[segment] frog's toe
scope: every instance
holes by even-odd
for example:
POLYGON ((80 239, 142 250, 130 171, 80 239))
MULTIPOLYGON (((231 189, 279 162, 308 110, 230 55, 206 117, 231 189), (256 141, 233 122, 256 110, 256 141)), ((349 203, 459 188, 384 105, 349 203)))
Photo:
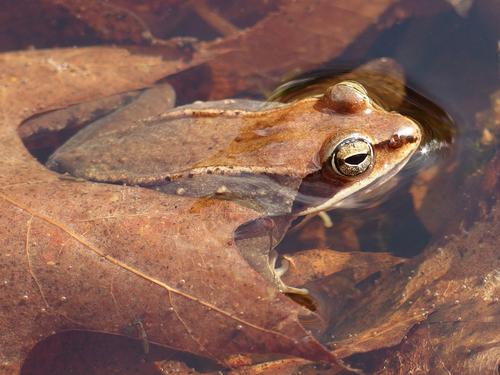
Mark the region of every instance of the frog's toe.
POLYGON ((280 290, 282 293, 289 294, 308 295, 309 293, 309 291, 307 289, 303 288, 298 288, 289 286, 283 283, 282 282, 282 287, 281 285, 280 290))
POLYGON ((276 258, 272 258, 272 263, 274 270, 274 276, 279 289, 282 293, 286 293, 304 295, 308 295, 309 293, 307 289, 303 288, 298 288, 289 286, 284 283, 280 278, 288 271, 290 263, 287 259, 282 259, 280 267, 275 267, 276 262, 276 258))

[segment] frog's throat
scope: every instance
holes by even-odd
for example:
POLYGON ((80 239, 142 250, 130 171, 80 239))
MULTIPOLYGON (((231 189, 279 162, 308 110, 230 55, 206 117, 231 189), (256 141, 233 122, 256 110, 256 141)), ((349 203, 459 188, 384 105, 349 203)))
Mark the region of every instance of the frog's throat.
POLYGON ((402 161, 381 175, 366 178, 356 182, 348 188, 344 189, 336 194, 331 198, 318 205, 309 207, 303 210, 294 213, 294 216, 303 216, 317 213, 323 211, 327 211, 333 208, 346 199, 346 198, 351 197, 355 194, 368 189, 374 189, 382 185, 397 174, 407 163, 416 150, 414 150, 407 155, 402 161))

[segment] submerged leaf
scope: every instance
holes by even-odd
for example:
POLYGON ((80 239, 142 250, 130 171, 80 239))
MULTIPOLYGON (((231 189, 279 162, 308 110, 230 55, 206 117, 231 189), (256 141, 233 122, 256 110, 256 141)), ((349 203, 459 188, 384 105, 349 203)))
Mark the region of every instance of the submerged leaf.
POLYGON ((194 198, 173 197, 145 189, 62 179, 32 158, 23 147, 16 128, 23 119, 37 112, 147 85, 180 67, 154 57, 132 55, 121 49, 89 48, 76 50, 56 50, 6 54, 1 57, 2 81, 0 106, 3 114, 0 134, 2 163, 0 167, 0 222, 2 285, 0 320, 0 361, 6 370, 19 368, 22 360, 37 341, 55 332, 71 329, 85 329, 130 335, 209 358, 224 364, 231 355, 242 353, 281 353, 325 361, 336 361, 299 323, 299 315, 311 315, 308 311, 290 300, 271 286, 247 264, 236 248, 232 235, 237 226, 256 217, 256 212, 227 201, 199 201, 194 198), (129 328, 138 322, 144 327, 141 335, 129 328))

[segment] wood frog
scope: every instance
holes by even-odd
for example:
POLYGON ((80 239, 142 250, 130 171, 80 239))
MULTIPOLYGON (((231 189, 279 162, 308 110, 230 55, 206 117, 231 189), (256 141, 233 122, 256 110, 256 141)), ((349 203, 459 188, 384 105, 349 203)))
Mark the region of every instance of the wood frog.
POLYGON ((419 126, 411 119, 394 112, 387 112, 373 102, 362 85, 353 81, 343 81, 330 86, 321 94, 288 103, 266 102, 240 99, 200 102, 168 109, 174 95, 173 89, 168 85, 160 85, 145 91, 131 103, 83 128, 50 156, 46 166, 56 171, 95 182, 134 185, 178 196, 231 200, 259 212, 263 218, 239 228, 235 234, 241 253, 253 268, 282 291, 288 293, 306 293, 306 290, 286 286, 279 278, 285 269, 275 269, 277 256, 273 249, 283 236, 293 218, 334 208, 356 193, 384 183, 402 168, 417 149, 422 138, 419 126))

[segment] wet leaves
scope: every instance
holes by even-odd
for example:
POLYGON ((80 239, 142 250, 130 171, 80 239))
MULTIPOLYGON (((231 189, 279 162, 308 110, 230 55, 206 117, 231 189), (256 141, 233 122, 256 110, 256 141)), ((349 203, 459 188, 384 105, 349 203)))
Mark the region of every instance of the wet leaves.
MULTIPOLYGON (((185 2, 174 0, 163 2, 155 0, 141 3, 125 0, 87 2, 79 0, 64 1, 54 0, 44 0, 37 7, 30 3, 34 18, 37 13, 50 14, 65 27, 64 31, 74 40, 80 39, 80 44, 88 45, 92 37, 102 43, 116 43, 128 45, 153 46, 160 48, 177 48, 187 51, 199 48, 212 52, 214 57, 207 63, 212 79, 209 97, 226 98, 241 92, 260 94, 284 79, 316 67, 337 57, 360 35, 372 27, 371 36, 378 35, 385 28, 408 15, 396 17, 391 14, 391 9, 397 2, 393 0, 379 0, 368 3, 358 0, 354 2, 321 0, 311 4, 308 0, 293 1, 289 0, 252 2, 252 7, 244 2, 197 1, 185 2), (373 24, 385 15, 386 25, 373 28, 373 24), (197 19, 197 27, 193 29, 187 21, 197 19), (197 40, 205 41, 198 45, 197 40)), ((43 32, 36 29, 40 36, 31 43, 44 45, 43 32)), ((51 32, 46 37, 49 42, 56 36, 51 32)), ((5 14, 12 13, 17 9, 6 9, 5 14)), ((32 26, 28 22, 24 29, 29 30, 32 26)), ((28 39, 26 32, 21 36, 28 39)), ((7 16, 5 22, 11 24, 7 16)), ((8 40, 9 45, 15 42, 8 40)))
POLYGON ((53 332, 69 329, 87 329, 130 335, 203 356, 224 364, 235 353, 286 353, 329 361, 334 359, 298 322, 298 316, 311 314, 272 288, 246 264, 233 243, 233 231, 238 225, 255 217, 256 213, 230 202, 175 198, 138 188, 96 184, 60 178, 47 170, 29 155, 20 142, 16 129, 22 120, 37 112, 87 99, 92 96, 110 94, 139 87, 180 68, 155 57, 134 56, 121 49, 91 49, 50 51, 3 55, 1 104, 3 116, 0 180, 2 258, 2 291, 0 321, 2 329, 0 352, 3 371, 14 370, 35 343, 53 332), (62 87, 53 93, 53 85, 56 81, 62 87), (139 323, 145 331, 138 335, 136 327, 139 323), (33 327, 25 322, 37 322, 33 327))
POLYGON ((278 9, 271 13, 255 26, 232 36, 212 43, 209 48, 218 51, 226 51, 218 59, 212 60, 209 64, 213 73, 213 97, 225 97, 233 95, 237 92, 251 90, 262 90, 282 80, 284 74, 297 74, 337 57, 354 39, 375 22, 394 2, 390 0, 382 0, 368 3, 363 1, 346 2, 342 1, 333 2, 324 0, 313 3, 306 1, 283 1, 278 9), (259 58, 260 54, 265 54, 266 58, 259 58), (308 16, 304 18, 304 10, 308 16), (330 16, 325 18, 325 14, 330 16))
MULTIPOLYGON (((421 256, 403 266, 399 271, 399 277, 393 272, 383 276, 365 297, 356 301, 351 313, 349 325, 351 330, 353 319, 365 320, 355 312, 359 307, 361 313, 369 303, 373 319, 384 321, 383 326, 389 321, 400 323, 407 318, 421 322, 413 327, 394 348, 389 358, 389 373, 408 373, 418 368, 427 373, 437 366, 443 370, 455 373, 495 373, 500 351, 498 339, 500 335, 500 309, 498 298, 500 293, 498 248, 496 235, 499 230, 499 220, 498 201, 490 212, 468 230, 449 237, 429 249, 421 256), (384 314, 388 301, 393 301, 392 313, 384 314), (397 364, 396 358, 403 359, 397 364)), ((398 328, 396 323, 385 334, 384 340, 388 340, 398 328)), ((371 333, 380 328, 372 320, 369 324, 371 333)), ((367 354, 373 360, 383 353, 375 352, 367 354)), ((475 182, 484 184, 485 176, 475 182)), ((491 163, 498 166, 498 157, 491 163)), ((498 186, 494 194, 498 200, 498 186)), ((498 169, 495 178, 498 184, 498 169)), ((340 329, 341 323, 336 330, 340 329)))
MULTIPOLYGON (((135 43, 142 48, 80 48, 64 50, 16 52, 0 56, 0 309, 0 374, 15 374, 25 357, 37 343, 54 332, 70 329, 94 330, 133 337, 139 340, 125 343, 120 339, 54 336, 41 344, 41 359, 58 352, 70 358, 71 346, 64 339, 96 350, 64 367, 56 357, 46 369, 28 361, 26 371, 101 373, 153 374, 162 372, 198 373, 231 366, 230 374, 335 373, 338 367, 316 361, 333 361, 330 351, 369 373, 379 372, 390 374, 434 371, 438 373, 495 374, 498 370, 500 324, 498 236, 500 222, 499 189, 500 163, 495 151, 498 123, 497 95, 492 97, 492 110, 482 113, 464 158, 444 169, 437 168, 421 176, 422 187, 413 186, 414 204, 429 231, 440 234, 423 253, 408 261, 383 253, 335 252, 328 248, 330 235, 319 222, 314 231, 302 234, 302 240, 323 249, 290 254, 288 283, 305 284, 311 290, 315 314, 275 291, 246 264, 233 243, 232 232, 240 224, 256 217, 254 212, 230 202, 173 199, 148 190, 63 179, 41 166, 22 145, 21 135, 30 147, 38 146, 37 130, 26 125, 18 132, 19 123, 37 113, 148 86, 167 76, 180 86, 194 69, 207 69, 211 78, 202 91, 206 97, 224 97, 239 93, 260 94, 285 76, 319 66, 340 55, 358 37, 366 51, 374 40, 362 34, 371 29, 374 35, 410 13, 391 13, 393 1, 360 2, 300 1, 259 2, 261 6, 240 11, 237 5, 222 7, 217 1, 202 2, 212 7, 182 5, 180 14, 170 14, 165 10, 178 2, 149 2, 141 7, 125 0, 113 3, 103 2, 86 7, 82 1, 44 1, 42 8, 57 19, 79 18, 62 29, 70 44, 94 36, 102 42, 135 43), (204 29, 191 32, 196 38, 208 29, 204 43, 191 39, 165 39, 193 13, 203 21, 204 29), (434 212, 452 187, 457 188, 455 197, 464 203, 444 220, 434 212), (446 179, 436 198, 429 197, 429 185, 436 176, 446 179), (116 350, 100 353, 110 341, 116 350), (171 29, 159 31, 167 18, 171 29), (306 330, 313 329, 324 347, 306 330), (154 342, 173 350, 159 349, 154 342), (370 28, 381 18, 378 29, 370 28), (284 354, 292 358, 275 360, 284 354)), ((29 21, 13 36, 49 46, 57 32, 40 33, 32 40, 29 21)), ((351 251, 362 246, 354 234, 356 219, 333 228, 346 240, 351 251)), ((470 92, 460 89, 458 78, 450 83, 449 96, 462 105, 471 98, 470 92)), ((431 91, 443 87, 442 71, 435 68, 431 91)), ((418 49, 409 33, 400 56, 418 49)), ((16 47, 14 40, 5 35, 0 40, 4 49, 16 47)), ((478 9, 487 18, 492 2, 483 2, 478 9)), ((21 18, 3 17, 2 25, 13 25, 21 18)), ((462 73, 462 66, 436 62, 462 73)), ((417 31, 425 27, 418 19, 411 26, 417 31)), ((40 9, 27 8, 26 14, 35 17, 40 9)), ((191 92, 206 84, 195 80, 191 92)), ((441 45, 448 45, 447 35, 441 35, 441 45)), ((478 94, 472 99, 478 106, 482 99, 478 94)), ((437 30, 442 20, 430 24, 437 30)), ((481 83, 481 93, 490 89, 481 83)))

